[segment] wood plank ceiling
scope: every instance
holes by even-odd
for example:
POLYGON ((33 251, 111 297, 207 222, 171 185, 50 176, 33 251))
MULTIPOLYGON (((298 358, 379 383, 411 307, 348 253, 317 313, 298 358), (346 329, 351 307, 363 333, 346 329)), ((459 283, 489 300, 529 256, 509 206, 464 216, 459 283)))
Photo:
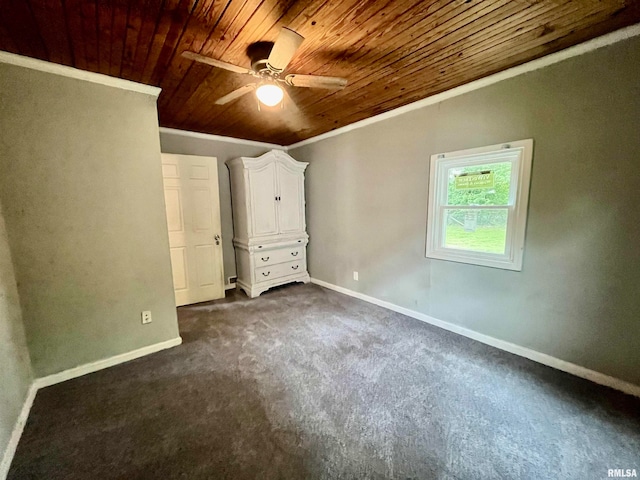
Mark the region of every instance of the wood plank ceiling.
POLYGON ((287 145, 398 107, 640 21, 640 2, 627 0, 428 0, 420 1, 396 0, 55 0, 0 0, 0 49, 11 52, 161 87, 158 115, 163 126, 287 145), (350 81, 346 89, 337 92, 298 88, 289 90, 301 112, 296 116, 289 108, 258 112, 253 94, 225 106, 214 105, 214 100, 247 82, 247 77, 195 63, 180 56, 183 50, 195 51, 228 62, 250 67, 245 51, 248 45, 259 40, 274 41, 281 26, 288 26, 307 38, 286 71, 292 72, 346 77, 350 81))

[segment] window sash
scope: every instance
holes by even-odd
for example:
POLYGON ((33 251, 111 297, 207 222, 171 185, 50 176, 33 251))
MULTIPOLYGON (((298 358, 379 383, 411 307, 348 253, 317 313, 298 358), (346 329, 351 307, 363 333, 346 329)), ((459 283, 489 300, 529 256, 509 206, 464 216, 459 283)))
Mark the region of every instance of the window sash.
POLYGON ((513 237, 515 232, 514 225, 515 208, 512 206, 474 206, 470 207, 452 206, 440 206, 437 217, 434 222, 434 226, 437 232, 436 243, 434 250, 438 252, 465 258, 480 258, 501 261, 511 260, 512 256, 512 251, 513 237), (507 214, 505 246, 505 250, 503 254, 498 253, 486 252, 472 250, 458 249, 445 246, 446 230, 445 211, 454 209, 457 210, 464 210, 468 209, 477 210, 506 210, 507 214))
POLYGON ((431 156, 427 226, 426 257, 511 270, 521 270, 526 222, 533 141, 529 139, 505 144, 434 155, 431 156), (451 205, 447 203, 449 177, 450 169, 494 163, 502 163, 507 161, 512 162, 509 195, 507 205, 451 205), (462 210, 507 210, 507 216, 504 254, 451 248, 445 246, 446 212, 453 209, 462 210))

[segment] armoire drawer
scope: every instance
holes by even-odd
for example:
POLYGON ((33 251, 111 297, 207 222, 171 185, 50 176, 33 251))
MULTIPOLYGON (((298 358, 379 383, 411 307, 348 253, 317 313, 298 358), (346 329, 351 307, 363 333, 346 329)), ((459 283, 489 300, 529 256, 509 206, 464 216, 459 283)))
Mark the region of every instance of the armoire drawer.
POLYGON ((300 260, 257 268, 255 270, 256 282, 266 281, 299 273, 306 271, 305 267, 305 263, 303 259, 300 260))
POLYGON ((290 248, 285 248, 260 252, 255 253, 255 266, 258 268, 301 259, 304 257, 305 247, 292 247, 290 248))

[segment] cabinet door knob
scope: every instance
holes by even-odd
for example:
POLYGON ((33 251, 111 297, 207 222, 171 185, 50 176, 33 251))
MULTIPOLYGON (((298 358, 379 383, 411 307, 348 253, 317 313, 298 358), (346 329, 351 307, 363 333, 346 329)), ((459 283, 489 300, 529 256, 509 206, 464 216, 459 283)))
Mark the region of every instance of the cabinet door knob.
POLYGON ((295 251, 297 252, 291 252, 291 255, 295 257, 296 256, 297 256, 299 252, 295 251))
POLYGON ((261 257, 261 260, 265 262, 269 260, 270 257, 268 255, 265 259, 265 257, 261 257))
POLYGON ((270 271, 269 271, 266 273, 262 272, 262 275, 266 277, 270 275, 270 271))
POLYGON ((293 270, 297 270, 299 267, 300 266, 296 265, 291 267, 293 270))

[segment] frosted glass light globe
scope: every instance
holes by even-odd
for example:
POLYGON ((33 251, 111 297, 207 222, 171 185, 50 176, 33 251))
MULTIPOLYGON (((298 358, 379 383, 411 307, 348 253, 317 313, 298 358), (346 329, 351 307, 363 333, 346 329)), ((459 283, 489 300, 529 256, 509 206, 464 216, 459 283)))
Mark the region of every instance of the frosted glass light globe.
POLYGON ((264 84, 259 86, 256 90, 256 95, 260 102, 266 105, 271 107, 277 105, 282 101, 283 97, 283 90, 279 86, 272 84, 264 84))

